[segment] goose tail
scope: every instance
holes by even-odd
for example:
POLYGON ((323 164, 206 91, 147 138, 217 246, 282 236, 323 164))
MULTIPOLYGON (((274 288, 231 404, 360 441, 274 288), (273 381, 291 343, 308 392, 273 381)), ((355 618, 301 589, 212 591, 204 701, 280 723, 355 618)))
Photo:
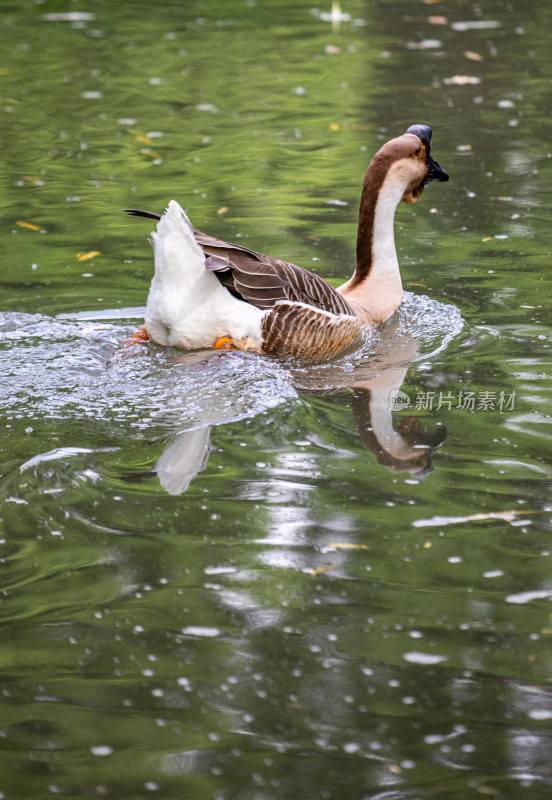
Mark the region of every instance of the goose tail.
POLYGON ((122 209, 123 212, 131 216, 139 217, 144 218, 150 219, 158 221, 161 219, 161 215, 156 213, 143 210, 135 209, 122 209))

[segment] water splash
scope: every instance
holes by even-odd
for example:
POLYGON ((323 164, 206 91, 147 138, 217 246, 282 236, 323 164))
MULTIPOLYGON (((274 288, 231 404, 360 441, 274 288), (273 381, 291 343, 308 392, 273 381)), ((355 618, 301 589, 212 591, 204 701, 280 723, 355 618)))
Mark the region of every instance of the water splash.
POLYGON ((338 390, 368 375, 428 358, 441 351, 462 328, 461 315, 454 306, 444 305, 426 297, 407 294, 398 312, 391 321, 374 332, 367 333, 362 343, 331 362, 315 365, 285 364, 271 358, 237 352, 209 353, 183 353, 175 349, 122 344, 136 327, 130 320, 143 314, 143 309, 130 309, 52 318, 47 316, 0 312, 0 348, 4 372, 0 394, 0 406, 8 418, 94 418, 145 428, 155 425, 170 429, 189 429, 233 421, 246 416, 253 416, 297 396, 298 390, 338 390))

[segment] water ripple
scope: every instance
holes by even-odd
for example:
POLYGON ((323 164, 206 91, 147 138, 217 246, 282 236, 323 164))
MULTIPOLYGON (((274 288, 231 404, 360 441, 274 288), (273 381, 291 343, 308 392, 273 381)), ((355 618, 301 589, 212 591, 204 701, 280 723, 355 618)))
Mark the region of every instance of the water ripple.
POLYGON ((123 340, 133 331, 132 319, 140 314, 140 308, 52 318, 38 314, 0 313, 0 345, 4 373, 0 403, 8 418, 88 418, 125 422, 131 426, 147 428, 154 423, 163 427, 187 429, 228 422, 254 415, 297 396, 297 390, 340 389, 376 372, 427 358, 441 351, 462 328, 462 319, 457 309, 423 297, 407 294, 398 312, 389 323, 368 334, 360 345, 330 362, 312 366, 285 364, 270 358, 236 352, 212 353, 205 352, 185 353, 172 349, 123 344, 123 340))

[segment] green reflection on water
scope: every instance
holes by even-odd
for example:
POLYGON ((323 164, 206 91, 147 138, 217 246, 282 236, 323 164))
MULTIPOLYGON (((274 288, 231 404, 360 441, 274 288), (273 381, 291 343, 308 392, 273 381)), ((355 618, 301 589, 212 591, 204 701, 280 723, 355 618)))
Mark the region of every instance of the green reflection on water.
POLYGON ((549 214, 548 90, 550 6, 542 1, 516 7, 343 1, 352 19, 334 31, 304 3, 197 2, 151 5, 97 1, 86 5, 60 2, 0 4, 2 146, 1 403, 2 696, 0 790, 5 797, 311 797, 462 798, 480 795, 537 800, 550 794, 550 497, 549 214), (318 393, 332 384, 327 374, 251 361, 172 364, 176 353, 126 357, 120 344, 141 311, 112 311, 143 306, 152 271, 147 224, 124 218, 118 210, 131 204, 160 212, 172 196, 182 202, 197 227, 312 268, 328 279, 344 279, 352 269, 358 197, 363 173, 379 142, 419 120, 433 124, 435 157, 450 171, 451 183, 427 188, 419 206, 399 208, 395 234, 406 289, 459 308, 466 324, 444 349, 410 364, 400 386, 410 396, 468 391, 517 393, 513 410, 410 409, 393 414, 402 438, 435 449, 426 475, 401 471, 369 434, 378 410, 362 392, 318 393), (165 468, 187 435, 196 455, 178 477, 165 468), (495 27, 461 27, 469 21, 498 23, 495 27), (77 253, 100 252, 80 262, 77 253))

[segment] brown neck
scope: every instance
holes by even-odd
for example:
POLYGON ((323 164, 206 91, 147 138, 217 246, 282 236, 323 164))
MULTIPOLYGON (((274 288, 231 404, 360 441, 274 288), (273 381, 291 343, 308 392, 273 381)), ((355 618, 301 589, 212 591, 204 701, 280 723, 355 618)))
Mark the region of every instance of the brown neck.
POLYGON ((383 157, 378 153, 374 158, 365 176, 361 195, 356 250, 356 269, 348 287, 353 288, 367 279, 372 269, 374 254, 373 246, 375 214, 379 193, 384 181, 391 162, 388 158, 383 157))

